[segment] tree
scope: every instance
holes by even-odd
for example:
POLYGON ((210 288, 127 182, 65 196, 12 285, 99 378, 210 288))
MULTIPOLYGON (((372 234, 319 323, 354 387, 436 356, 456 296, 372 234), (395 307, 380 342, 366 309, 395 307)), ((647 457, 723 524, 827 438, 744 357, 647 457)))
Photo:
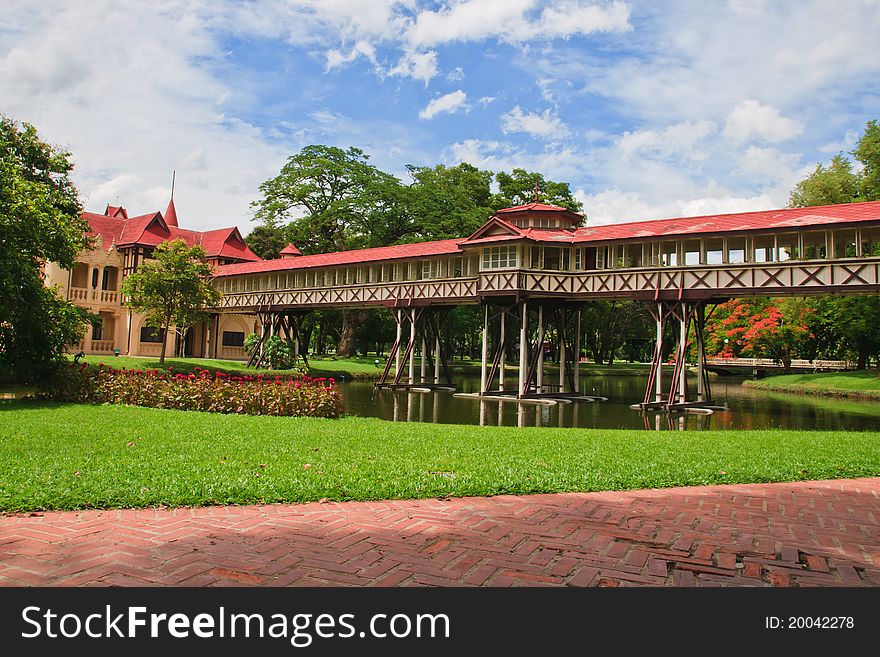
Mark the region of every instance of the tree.
MULTIPOLYGON (((380 191, 393 188, 395 178, 368 164, 368 156, 356 148, 343 149, 322 145, 309 145, 288 159, 278 175, 260 184, 261 199, 252 203, 256 219, 270 226, 285 226, 287 237, 305 254, 322 253, 359 248, 366 245, 375 246, 377 241, 388 239, 387 235, 376 238, 375 220, 380 191)), ((346 357, 353 353, 355 346, 355 328, 363 319, 363 313, 356 311, 343 311, 337 354, 346 357)))
POLYGON ((434 240, 464 237, 476 231, 493 213, 491 192, 492 172, 481 170, 466 162, 452 167, 441 165, 433 167, 417 167, 411 165, 407 167, 413 182, 409 189, 411 206, 420 239, 434 240))
POLYGON ((538 192, 538 202, 564 207, 574 212, 582 212, 583 204, 574 197, 568 183, 546 180, 542 174, 514 168, 511 173, 501 172, 497 173, 495 178, 500 190, 493 200, 495 209, 506 207, 528 204, 535 201, 535 187, 537 182, 538 192))
POLYGON ((145 314, 148 323, 161 328, 163 332, 160 365, 164 365, 168 331, 173 326, 184 337, 187 329, 207 317, 206 308, 217 305, 221 296, 219 291, 211 285, 212 266, 207 262, 205 251, 199 246, 190 247, 181 239, 161 243, 154 251, 154 259, 144 263, 124 280, 122 289, 127 305, 137 312, 145 314))
POLYGON ((880 127, 877 120, 872 120, 867 123, 865 131, 852 153, 863 166, 861 177, 861 200, 880 200, 880 127))
POLYGON ((285 236, 285 232, 283 228, 276 226, 267 224, 263 224, 255 227, 245 238, 246 244, 255 254, 264 259, 275 259, 279 257, 280 251, 286 247, 288 242, 285 236))
MULTIPOLYGON (((842 153, 834 156, 828 168, 819 163, 813 173, 797 184, 790 197, 790 206, 797 207, 878 200, 880 196, 880 126, 875 119, 867 123, 864 133, 851 153, 862 166, 859 172, 853 171, 853 162, 842 153)), ((813 334, 819 336, 817 348, 820 352, 833 345, 837 345, 837 356, 856 356, 858 369, 865 369, 870 356, 880 354, 880 336, 875 329, 880 323, 880 298, 873 296, 854 297, 829 297, 816 300, 813 304, 816 308, 813 320, 813 334), (823 343, 830 346, 822 348, 823 343)))
POLYGON ((88 313, 60 297, 56 289, 45 287, 41 266, 49 260, 67 269, 72 268, 78 253, 89 245, 87 222, 83 219, 77 192, 70 178, 73 167, 69 153, 43 142, 32 124, 20 124, 0 114, 0 376, 29 383, 46 379, 62 359, 65 348, 81 339, 89 317, 88 313))
POLYGON ((790 196, 789 207, 801 207, 847 203, 851 202, 858 198, 859 190, 859 176, 852 171, 852 162, 841 153, 833 157, 830 165, 826 167, 821 164, 817 164, 816 169, 805 179, 797 184, 790 196))

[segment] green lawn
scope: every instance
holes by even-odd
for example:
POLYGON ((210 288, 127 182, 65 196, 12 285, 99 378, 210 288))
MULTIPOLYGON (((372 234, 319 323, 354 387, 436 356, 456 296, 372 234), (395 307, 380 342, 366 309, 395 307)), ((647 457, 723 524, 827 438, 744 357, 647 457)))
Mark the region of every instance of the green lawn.
POLYGON ((386 422, 378 419, 349 417, 339 420, 235 416, 118 406, 92 406, 3 400, 0 404, 0 511, 55 509, 262 503, 460 496, 644 488, 721 483, 764 482, 880 475, 880 433, 765 431, 660 432, 542 428, 485 427, 386 422))
POLYGON ((858 371, 793 374, 772 376, 761 380, 743 382, 746 386, 761 389, 782 392, 876 400, 880 400, 880 379, 875 369, 858 371))

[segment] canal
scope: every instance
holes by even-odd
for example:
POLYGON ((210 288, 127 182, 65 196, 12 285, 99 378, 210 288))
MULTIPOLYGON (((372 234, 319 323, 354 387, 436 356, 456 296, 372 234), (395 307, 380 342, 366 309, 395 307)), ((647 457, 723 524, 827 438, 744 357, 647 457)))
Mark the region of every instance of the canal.
MULTIPOLYGON (((714 400, 728 407, 728 411, 717 411, 710 415, 640 413, 628 407, 642 400, 645 382, 642 376, 612 376, 582 376, 581 389, 585 394, 608 397, 608 401, 585 402, 551 405, 525 404, 457 397, 451 392, 412 392, 400 390, 375 390, 372 381, 340 381, 348 414, 398 421, 515 426, 696 430, 729 429, 880 430, 880 402, 850 401, 825 397, 792 395, 756 390, 741 385, 744 379, 736 377, 714 377, 712 383, 714 400)), ((454 378, 460 392, 478 392, 480 377, 465 375, 454 378)))

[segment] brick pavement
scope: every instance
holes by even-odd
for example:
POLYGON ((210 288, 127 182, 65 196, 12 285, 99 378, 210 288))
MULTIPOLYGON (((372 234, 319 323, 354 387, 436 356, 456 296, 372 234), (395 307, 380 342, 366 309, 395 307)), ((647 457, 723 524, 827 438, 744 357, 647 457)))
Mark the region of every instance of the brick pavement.
POLYGON ((610 492, 384 502, 65 512, 0 516, 0 585, 278 585, 430 585, 511 586, 554 585, 587 586, 880 586, 880 478, 868 479, 610 492))

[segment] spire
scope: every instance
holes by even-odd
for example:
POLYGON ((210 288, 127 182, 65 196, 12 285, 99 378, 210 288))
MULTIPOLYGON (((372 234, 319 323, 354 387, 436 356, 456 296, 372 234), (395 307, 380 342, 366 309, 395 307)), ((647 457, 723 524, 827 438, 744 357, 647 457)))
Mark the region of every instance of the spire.
POLYGON ((178 221, 175 207, 173 199, 174 190, 176 174, 176 169, 172 174, 171 198, 164 214, 165 223, 169 226, 178 227, 178 221))

